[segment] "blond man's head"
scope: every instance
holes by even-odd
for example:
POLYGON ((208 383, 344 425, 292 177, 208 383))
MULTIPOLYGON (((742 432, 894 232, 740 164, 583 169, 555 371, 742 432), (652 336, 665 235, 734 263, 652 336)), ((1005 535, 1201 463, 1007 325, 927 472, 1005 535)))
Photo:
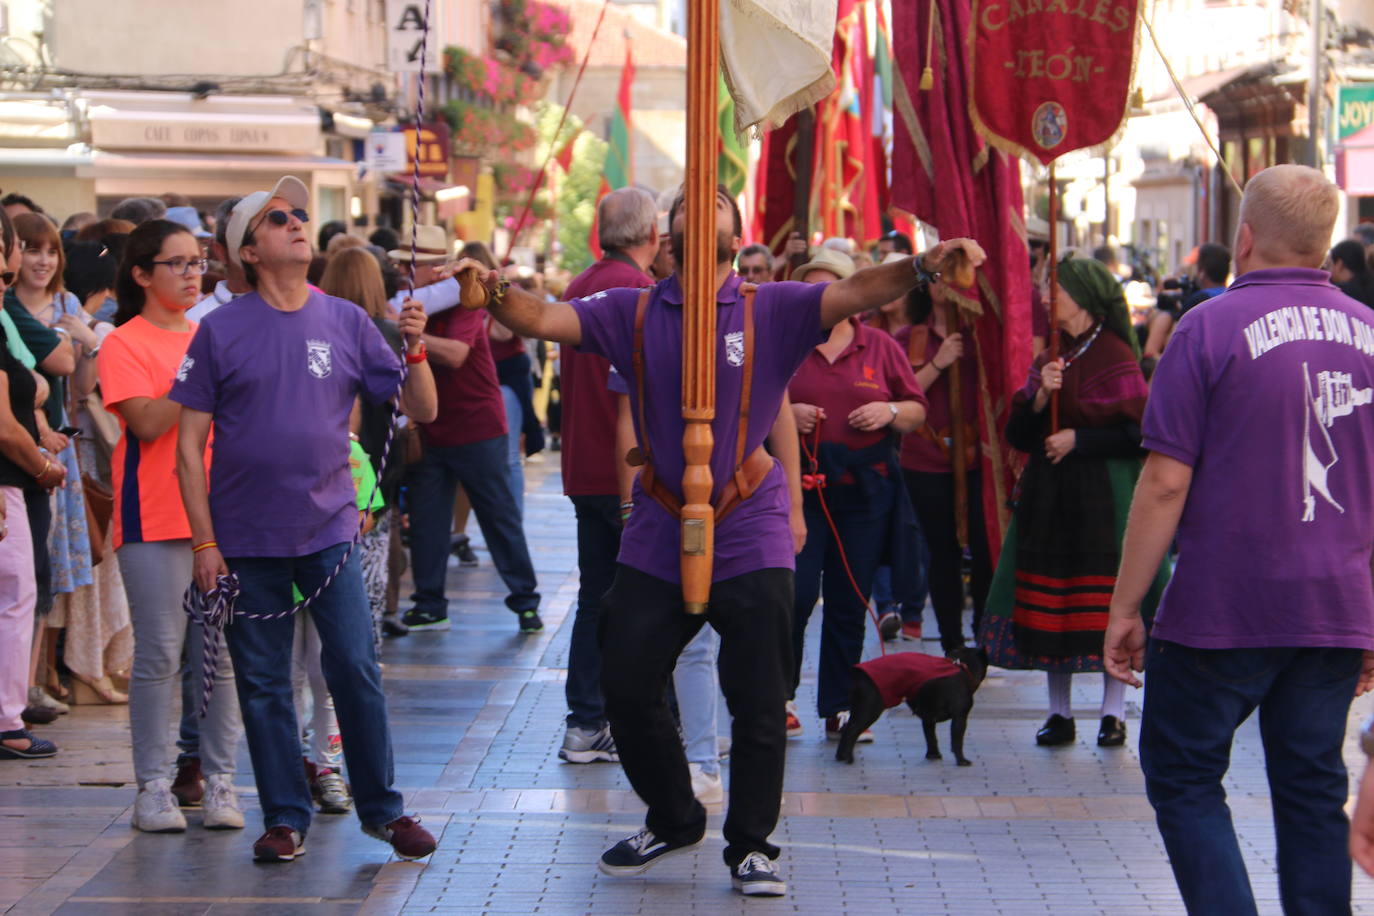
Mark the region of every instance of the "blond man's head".
POLYGON ((1340 204, 1340 192, 1322 173, 1309 167, 1297 165, 1278 165, 1263 170, 1250 179, 1246 186, 1240 209, 1240 224, 1235 245, 1237 274, 1260 267, 1317 267, 1321 265, 1329 248, 1340 204))

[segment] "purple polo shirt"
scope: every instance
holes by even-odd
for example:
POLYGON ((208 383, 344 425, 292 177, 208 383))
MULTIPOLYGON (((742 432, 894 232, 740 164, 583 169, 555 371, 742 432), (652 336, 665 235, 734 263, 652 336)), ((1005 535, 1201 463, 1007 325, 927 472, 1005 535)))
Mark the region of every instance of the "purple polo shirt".
POLYGON ((1238 278, 1226 292, 1189 311, 1180 320, 1155 373, 1143 426, 1143 447, 1192 466, 1193 478, 1178 532, 1179 560, 1154 624, 1153 636, 1198 648, 1335 647, 1374 649, 1374 592, 1371 588, 1370 559, 1374 543, 1374 491, 1368 466, 1374 451, 1374 320, 1369 309, 1332 287, 1325 271, 1295 268, 1251 271, 1238 278))
MULTIPOLYGON (((745 454, 761 445, 775 421, 786 386, 809 352, 827 336, 821 325, 820 304, 825 285, 783 282, 760 285, 754 301, 754 349, 751 409, 745 454)), ((656 284, 644 321, 644 351, 647 438, 659 478, 678 496, 685 463, 682 450, 682 293, 676 274, 656 284)), ((777 462, 756 492, 716 526, 713 582, 766 568, 794 568, 793 544, 788 524, 789 496, 782 467, 777 462)), ((712 427, 714 443, 711 465, 716 497, 732 472, 737 440, 742 372, 743 305, 739 277, 732 273, 718 292, 716 414, 712 427)), ((571 302, 581 320, 582 350, 606 357, 627 383, 638 428, 638 393, 632 358, 638 289, 614 289, 571 302)), ((619 562, 675 584, 680 581, 680 523, 642 491, 637 481, 634 490, 635 507, 621 538, 619 562)), ((642 443, 646 431, 636 430, 642 443)))

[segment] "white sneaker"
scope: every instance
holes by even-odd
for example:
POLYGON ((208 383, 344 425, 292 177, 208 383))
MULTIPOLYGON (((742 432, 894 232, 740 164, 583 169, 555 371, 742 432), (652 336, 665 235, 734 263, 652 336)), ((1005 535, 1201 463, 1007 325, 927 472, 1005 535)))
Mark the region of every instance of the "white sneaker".
POLYGON ((171 779, 161 778, 148 781, 140 790, 137 795, 131 824, 136 828, 146 832, 183 832, 186 828, 186 821, 171 791, 171 779))
POLYGON ((693 793, 699 802, 704 805, 719 804, 724 802, 724 793, 722 781, 719 773, 713 774, 708 774, 704 772, 701 765, 696 763, 688 763, 693 793))
POLYGON ((206 777, 206 792, 202 803, 203 811, 203 826, 208 829, 242 829, 245 825, 244 816, 238 801, 231 774, 211 774, 206 777))

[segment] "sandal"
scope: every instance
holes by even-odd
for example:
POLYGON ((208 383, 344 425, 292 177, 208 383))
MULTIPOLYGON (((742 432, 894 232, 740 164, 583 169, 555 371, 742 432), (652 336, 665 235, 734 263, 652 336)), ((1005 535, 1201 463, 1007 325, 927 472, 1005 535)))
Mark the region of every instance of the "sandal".
POLYGON ((97 680, 89 680, 73 672, 73 690, 78 704, 96 704, 119 705, 128 704, 128 695, 116 689, 108 675, 104 676, 97 680))
POLYGON ((0 732, 0 742, 7 740, 29 740, 29 746, 23 750, 0 743, 0 759, 33 759, 51 757, 56 755, 58 751, 56 745, 49 741, 35 737, 25 729, 0 732))

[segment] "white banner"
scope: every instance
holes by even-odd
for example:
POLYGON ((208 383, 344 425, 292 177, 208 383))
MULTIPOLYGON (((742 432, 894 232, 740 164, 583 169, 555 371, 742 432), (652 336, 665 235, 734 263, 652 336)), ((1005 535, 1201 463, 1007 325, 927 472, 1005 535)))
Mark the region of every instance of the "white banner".
MULTIPOLYGON (((425 35, 425 0, 386 0, 388 56, 387 63, 389 71, 397 73, 419 73, 421 68, 421 48, 425 35)), ((429 25, 429 39, 425 57, 425 70, 429 73, 440 73, 443 68, 442 30, 438 27, 440 2, 431 2, 431 21, 429 25)))

